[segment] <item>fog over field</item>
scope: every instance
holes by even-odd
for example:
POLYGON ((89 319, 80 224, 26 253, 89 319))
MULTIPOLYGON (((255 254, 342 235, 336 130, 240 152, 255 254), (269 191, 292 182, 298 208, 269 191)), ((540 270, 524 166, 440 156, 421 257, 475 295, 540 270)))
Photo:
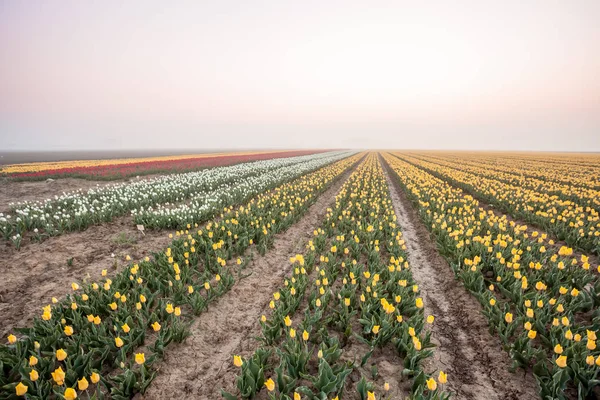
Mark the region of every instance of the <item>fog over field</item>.
POLYGON ((600 2, 593 0, 561 1, 436 1, 417 4, 408 1, 244 2, 229 0, 218 2, 180 1, 176 5, 155 0, 111 4, 74 1, 1 2, 0 16, 0 150, 36 150, 282 148, 408 148, 600 151, 600 2))

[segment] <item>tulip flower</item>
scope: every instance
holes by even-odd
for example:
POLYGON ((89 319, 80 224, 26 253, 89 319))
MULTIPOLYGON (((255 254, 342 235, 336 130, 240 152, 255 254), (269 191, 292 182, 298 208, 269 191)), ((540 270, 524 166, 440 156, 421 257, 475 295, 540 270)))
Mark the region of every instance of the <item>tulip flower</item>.
POLYGON ((61 349, 58 349, 56 352, 56 357, 58 361, 62 361, 67 358, 67 354, 65 350, 61 349))
POLYGON ((18 383, 15 388, 17 397, 18 396, 23 396, 27 393, 28 389, 28 386, 25 385, 21 382, 18 383))
POLYGON ((440 370, 438 378, 439 383, 443 384, 447 383, 447 374, 440 370))
POLYGON ((77 392, 72 388, 67 388, 64 393, 64 396, 66 400, 75 400, 77 397, 77 392))
POLYGON ((95 384, 99 382, 100 380, 100 375, 98 373, 94 372, 93 372, 90 377, 90 380, 95 384))
POLYGON ((63 385, 66 374, 65 373, 60 366, 56 370, 51 373, 53 379, 56 383, 56 384, 60 386, 63 385))
POLYGON ((237 367, 241 367, 243 365, 243 361, 241 357, 237 355, 234 355, 233 360, 233 364, 237 367))
POLYGON ((427 388, 431 391, 435 391, 437 388, 437 384, 434 378, 432 377, 430 377, 427 381, 427 388))
POLYGON ((86 378, 84 376, 82 379, 78 380, 78 388, 80 391, 84 391, 88 388, 89 384, 86 378))
POLYGON ((34 382, 39 378, 39 373, 34 369, 32 369, 29 374, 30 378, 31 381, 34 382))
POLYGON ((273 391, 275 388, 275 384, 273 380, 274 379, 269 378, 269 379, 265 381, 264 385, 267 387, 268 391, 273 391))
POLYGON ((557 344, 554 348, 554 352, 559 355, 562 354, 563 350, 562 346, 559 344, 557 344))
POLYGON ((144 364, 145 362, 145 354, 143 353, 136 353, 135 356, 135 362, 140 365, 144 364))

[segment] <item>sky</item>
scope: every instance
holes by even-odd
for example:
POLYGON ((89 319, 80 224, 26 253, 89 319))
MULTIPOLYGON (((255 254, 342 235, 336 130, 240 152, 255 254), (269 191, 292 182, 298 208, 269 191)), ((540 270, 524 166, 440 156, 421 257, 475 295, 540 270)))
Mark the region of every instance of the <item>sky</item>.
POLYGON ((336 148, 600 151, 600 0, 459 1, 239 1, 86 1, 2 0, 0 9, 0 150, 184 149, 245 148, 336 148))

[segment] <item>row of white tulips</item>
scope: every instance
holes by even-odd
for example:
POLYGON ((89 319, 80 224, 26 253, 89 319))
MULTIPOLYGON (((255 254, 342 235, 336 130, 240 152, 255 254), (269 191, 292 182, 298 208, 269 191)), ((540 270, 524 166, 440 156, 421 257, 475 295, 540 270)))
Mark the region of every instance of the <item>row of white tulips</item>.
POLYGON ((191 202, 177 205, 165 204, 131 211, 137 224, 141 224, 148 228, 182 228, 191 223, 205 220, 224 207, 243 202, 260 193, 331 163, 356 153, 357 152, 334 152, 322 157, 311 157, 302 162, 288 165, 259 174, 255 174, 246 178, 226 182, 210 191, 202 192, 193 198, 191 202))

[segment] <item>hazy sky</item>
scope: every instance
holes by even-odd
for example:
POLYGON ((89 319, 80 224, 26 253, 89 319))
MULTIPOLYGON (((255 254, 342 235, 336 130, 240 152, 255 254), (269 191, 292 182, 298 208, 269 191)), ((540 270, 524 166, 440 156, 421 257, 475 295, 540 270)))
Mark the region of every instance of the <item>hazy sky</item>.
POLYGON ((146 1, 2 1, 0 10, 0 149, 223 148, 305 147, 519 149, 600 151, 600 1, 522 1, 378 1, 146 1))

